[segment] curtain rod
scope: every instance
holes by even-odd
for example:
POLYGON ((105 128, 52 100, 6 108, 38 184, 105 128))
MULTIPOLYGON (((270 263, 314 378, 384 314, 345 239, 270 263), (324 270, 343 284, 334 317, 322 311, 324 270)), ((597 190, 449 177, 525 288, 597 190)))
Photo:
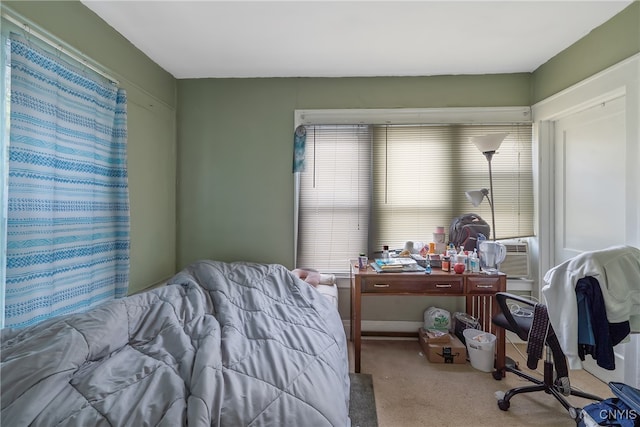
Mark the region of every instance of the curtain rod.
POLYGON ((40 31, 34 30, 34 25, 25 23, 8 14, 3 9, 1 17, 20 27, 30 35, 34 36, 43 42, 68 56, 76 61, 109 80, 116 85, 120 84, 118 80, 98 67, 91 64, 86 56, 80 52, 76 50, 76 54, 69 49, 74 49, 70 47, 66 49, 61 42, 57 42, 45 35, 40 31))

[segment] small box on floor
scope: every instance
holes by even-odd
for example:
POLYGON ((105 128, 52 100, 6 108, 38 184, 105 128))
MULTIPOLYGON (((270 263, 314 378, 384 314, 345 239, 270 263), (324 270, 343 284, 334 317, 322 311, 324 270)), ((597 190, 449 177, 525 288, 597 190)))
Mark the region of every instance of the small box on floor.
POLYGON ((441 363, 462 364, 466 363, 467 357, 466 346, 456 337, 450 334, 449 335, 449 342, 430 342, 428 338, 427 333, 422 327, 419 331, 419 339, 421 347, 428 360, 432 363, 441 363))
POLYGON ((427 342, 432 344, 439 343, 446 343, 450 342, 451 335, 448 332, 439 330, 432 329, 428 329, 420 328, 422 335, 425 336, 427 342))

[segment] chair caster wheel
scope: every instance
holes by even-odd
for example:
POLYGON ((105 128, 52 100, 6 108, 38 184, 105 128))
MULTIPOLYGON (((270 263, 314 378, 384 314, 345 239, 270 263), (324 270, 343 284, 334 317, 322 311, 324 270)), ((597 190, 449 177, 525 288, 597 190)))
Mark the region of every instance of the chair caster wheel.
POLYGON ((568 410, 570 416, 573 420, 578 421, 579 421, 579 413, 577 409, 573 407, 570 407, 568 410))
POLYGON ((510 402, 503 399, 502 399, 498 401, 498 406, 500 410, 506 411, 508 410, 510 406, 510 402))
POLYGON ((494 370, 492 373, 494 379, 497 380, 502 380, 503 376, 503 374, 501 370, 494 370))

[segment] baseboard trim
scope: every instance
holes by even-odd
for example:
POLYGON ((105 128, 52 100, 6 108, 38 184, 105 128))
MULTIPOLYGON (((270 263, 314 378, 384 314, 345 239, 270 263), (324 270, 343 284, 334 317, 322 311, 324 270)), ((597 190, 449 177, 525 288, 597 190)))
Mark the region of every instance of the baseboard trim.
POLYGON ((518 337, 518 335, 512 332, 507 330, 505 336, 506 334, 506 341, 515 344, 526 344, 526 341, 523 340, 518 337))
MULTIPOLYGON (((372 334, 378 335, 387 333, 392 337, 411 337, 423 326, 423 322, 401 321, 384 321, 362 320, 362 335, 365 336, 372 334)), ((526 342, 519 338, 516 334, 506 330, 506 341, 516 344, 525 344, 526 342)), ((343 324, 346 336, 350 339, 351 323, 349 319, 343 319, 343 324)))
POLYGON ((133 293, 129 295, 132 295, 142 293, 160 287, 165 286, 167 283, 173 276, 169 276, 159 281, 149 285, 148 286, 133 293))
MULTIPOLYGON (((405 321, 383 321, 363 320, 361 323, 361 330, 363 335, 367 335, 367 333, 374 333, 377 335, 387 333, 391 336, 413 336, 410 334, 417 334, 419 328, 423 326, 423 322, 405 321)), ((351 325, 351 321, 343 319, 343 324, 347 337, 350 338, 351 325)))

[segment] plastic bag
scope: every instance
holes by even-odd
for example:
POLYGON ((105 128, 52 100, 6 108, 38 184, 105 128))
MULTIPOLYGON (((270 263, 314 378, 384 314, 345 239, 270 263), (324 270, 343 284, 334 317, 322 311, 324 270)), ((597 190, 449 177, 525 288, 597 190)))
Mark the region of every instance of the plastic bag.
POLYGON ((429 307, 424 313, 424 329, 426 330, 433 329, 437 330, 448 331, 450 326, 451 320, 451 316, 449 311, 440 308, 434 307, 429 307))

